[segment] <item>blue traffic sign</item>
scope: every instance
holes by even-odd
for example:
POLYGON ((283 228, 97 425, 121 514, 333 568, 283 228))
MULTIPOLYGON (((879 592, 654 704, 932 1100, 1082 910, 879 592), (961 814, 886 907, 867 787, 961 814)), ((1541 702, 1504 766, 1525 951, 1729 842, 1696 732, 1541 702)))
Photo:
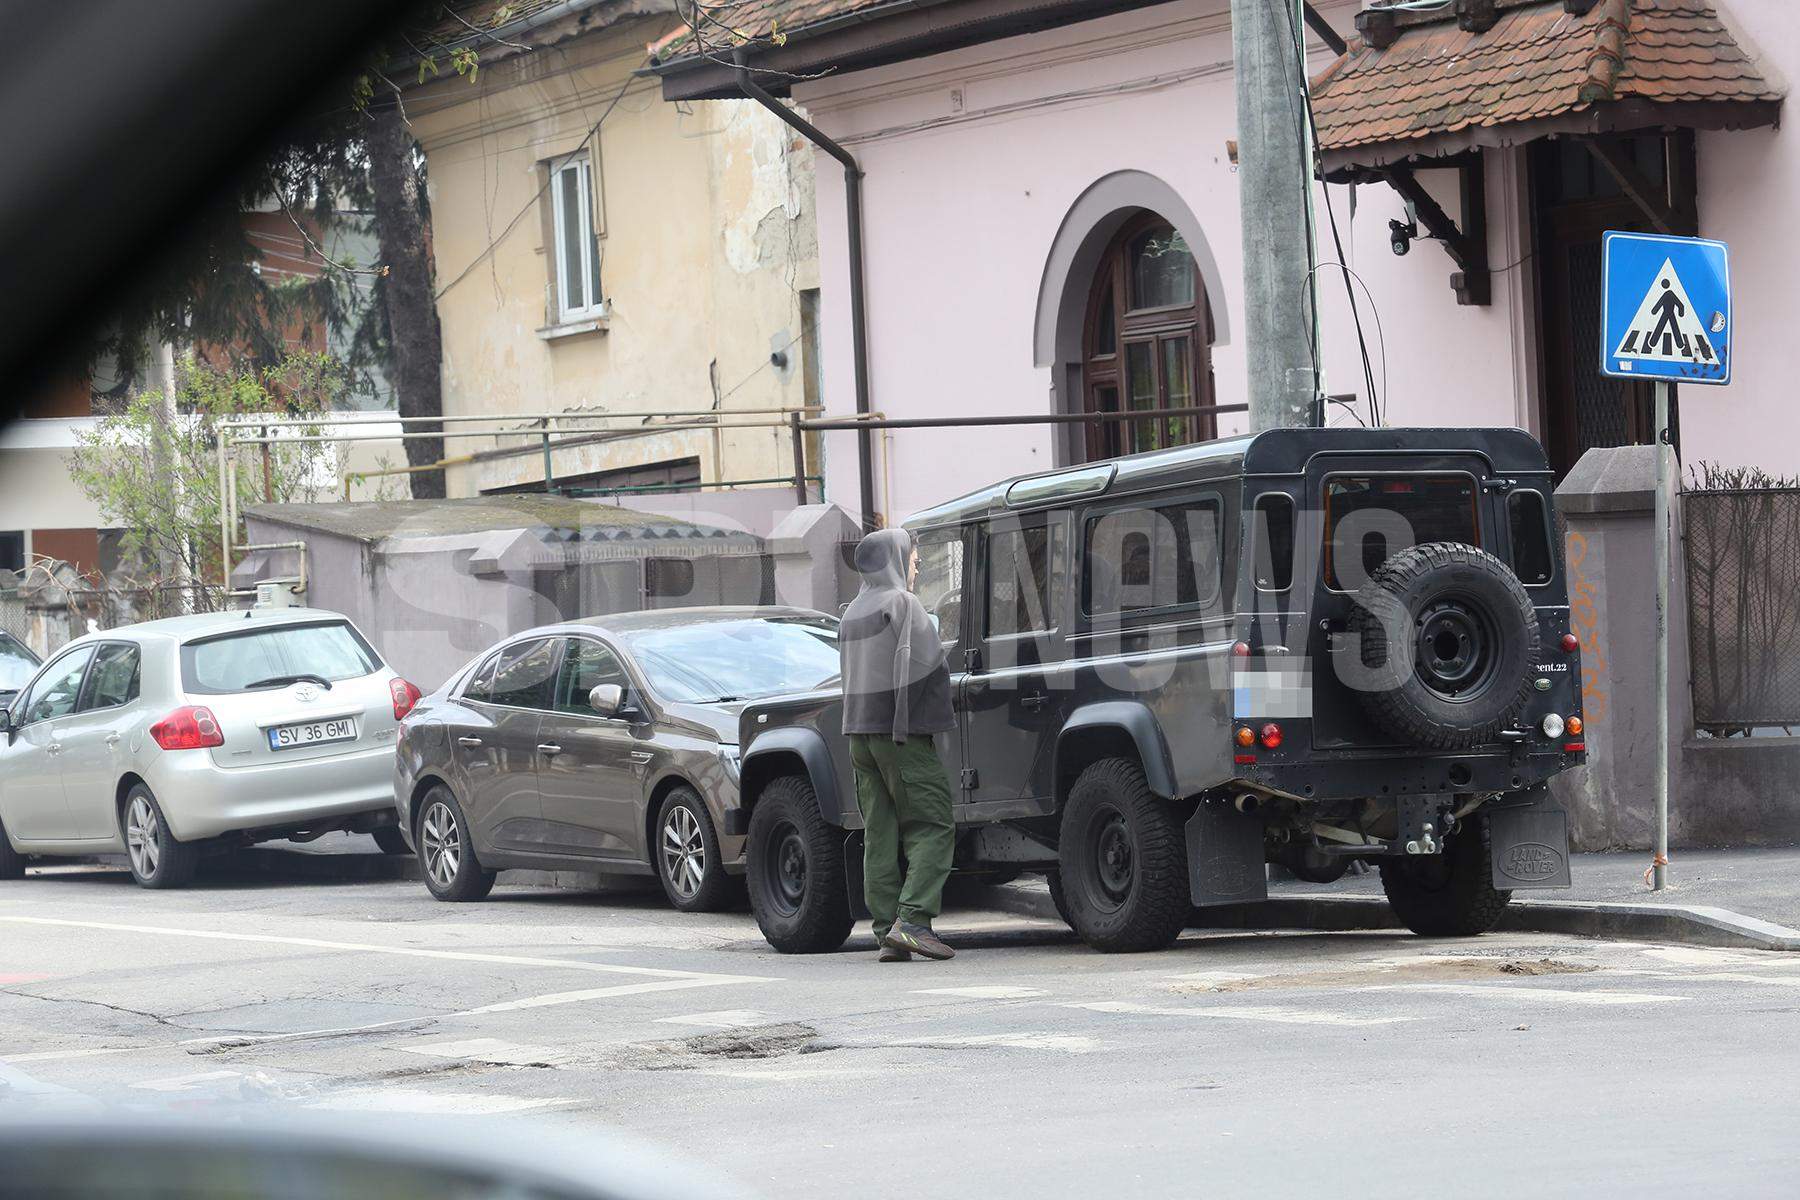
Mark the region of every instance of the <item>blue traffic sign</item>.
POLYGON ((1606 376, 1722 386, 1730 382, 1732 317, 1728 247, 1722 241, 1608 231, 1604 234, 1601 372, 1606 376))

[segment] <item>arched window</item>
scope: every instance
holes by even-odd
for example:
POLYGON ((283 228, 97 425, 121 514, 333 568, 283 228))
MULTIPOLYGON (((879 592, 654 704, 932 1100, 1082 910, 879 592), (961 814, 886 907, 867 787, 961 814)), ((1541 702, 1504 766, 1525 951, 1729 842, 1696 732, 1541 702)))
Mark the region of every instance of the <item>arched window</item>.
MULTIPOLYGON (((1178 230, 1155 213, 1145 212, 1127 222, 1105 250, 1093 285, 1084 340, 1083 382, 1085 410, 1110 412, 1192 407, 1215 403, 1210 353, 1213 331, 1205 290, 1187 243, 1178 230)), ((1217 420, 1207 415, 1090 425, 1086 443, 1090 460, 1213 439, 1217 420)))

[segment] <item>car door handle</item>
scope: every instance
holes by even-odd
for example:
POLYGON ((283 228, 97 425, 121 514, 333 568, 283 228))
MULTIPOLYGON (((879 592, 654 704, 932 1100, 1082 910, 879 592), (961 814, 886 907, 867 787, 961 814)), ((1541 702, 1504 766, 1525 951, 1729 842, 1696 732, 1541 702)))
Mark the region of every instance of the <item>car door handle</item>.
POLYGON ((554 756, 562 752, 562 748, 559 744, 545 743, 541 743, 536 747, 539 752, 548 756, 554 756))
POLYGON ((1047 707, 1050 701, 1049 695, 1045 693, 1036 693, 1021 697, 1020 703, 1023 708, 1029 711, 1039 711, 1047 707))
POLYGON ((62 752, 63 748, 62 744, 58 742, 52 742, 47 745, 46 749, 48 754, 53 755, 58 755, 62 752))
POLYGON ((462 736, 457 739, 459 745, 465 747, 479 747, 484 744, 481 738, 470 736, 462 736))
POLYGON ((650 761, 653 757, 653 753, 649 751, 633 751, 629 753, 632 761, 638 763, 645 763, 650 761))
POLYGON ((115 746, 120 742, 121 738, 119 734, 115 733, 111 733, 104 739, 107 746, 115 746))

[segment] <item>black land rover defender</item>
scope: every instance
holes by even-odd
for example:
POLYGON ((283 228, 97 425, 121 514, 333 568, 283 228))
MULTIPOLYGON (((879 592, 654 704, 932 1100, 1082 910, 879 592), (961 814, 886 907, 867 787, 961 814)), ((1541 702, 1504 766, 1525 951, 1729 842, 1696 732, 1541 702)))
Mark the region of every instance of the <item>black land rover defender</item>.
MULTIPOLYGON (((1016 478, 919 514, 906 523, 919 537, 918 593, 937 620, 950 657, 958 729, 939 739, 957 794, 958 870, 995 876, 1045 872, 1062 915, 1091 947, 1136 951, 1167 945, 1200 907, 1264 899, 1269 861, 1308 881, 1331 882, 1356 859, 1376 862, 1396 916, 1422 935, 1474 935, 1493 927, 1514 888, 1568 886, 1566 823, 1545 782, 1584 761, 1578 664, 1545 454, 1527 433, 1509 429, 1287 429, 1016 478)), ((860 826, 838 697, 822 692, 753 704, 742 713, 741 805, 730 833, 747 833, 747 875, 754 912, 769 942, 786 952, 831 951, 847 938, 860 897, 860 826)))

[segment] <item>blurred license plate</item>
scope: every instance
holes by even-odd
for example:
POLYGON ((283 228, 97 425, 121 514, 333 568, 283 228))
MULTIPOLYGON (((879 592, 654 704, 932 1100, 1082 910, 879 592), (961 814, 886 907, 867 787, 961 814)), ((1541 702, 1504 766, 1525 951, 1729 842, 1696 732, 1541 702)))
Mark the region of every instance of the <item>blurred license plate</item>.
POLYGON ((282 750, 326 743, 353 740, 357 737, 354 719, 342 718, 333 720, 273 727, 268 730, 269 743, 272 750, 282 750))

